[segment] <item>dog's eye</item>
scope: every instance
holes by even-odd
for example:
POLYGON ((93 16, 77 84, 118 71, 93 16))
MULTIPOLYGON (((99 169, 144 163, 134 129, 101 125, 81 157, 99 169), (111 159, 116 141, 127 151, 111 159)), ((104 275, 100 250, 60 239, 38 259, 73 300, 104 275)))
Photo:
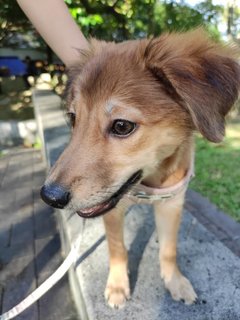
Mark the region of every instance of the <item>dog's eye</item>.
POLYGON ((111 128, 110 129, 110 133, 115 135, 118 136, 126 137, 127 136, 134 131, 136 127, 136 123, 134 123, 130 121, 126 120, 119 119, 114 121, 111 128))
POLYGON ((71 127, 74 127, 75 123, 75 117, 76 117, 74 113, 70 112, 68 112, 67 115, 68 118, 70 123, 71 127))

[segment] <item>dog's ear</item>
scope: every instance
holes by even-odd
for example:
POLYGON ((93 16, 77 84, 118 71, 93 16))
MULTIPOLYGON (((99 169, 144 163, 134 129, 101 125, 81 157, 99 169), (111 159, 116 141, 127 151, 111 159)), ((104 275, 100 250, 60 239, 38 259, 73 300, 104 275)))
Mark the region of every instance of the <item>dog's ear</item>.
POLYGON ((79 59, 67 68, 67 81, 65 89, 64 97, 66 101, 70 100, 71 101, 73 95, 73 89, 74 83, 75 81, 82 72, 82 71, 87 64, 89 62, 97 55, 104 51, 104 49, 114 46, 114 42, 107 42, 102 40, 98 40, 94 38, 89 38, 88 41, 88 47, 84 49, 80 49, 76 48, 79 54, 79 59))
POLYGON ((209 40, 203 31, 198 29, 187 33, 177 34, 168 34, 156 39, 150 40, 143 50, 144 42, 141 49, 145 65, 160 82, 171 97, 179 102, 190 114, 192 118, 194 126, 201 132, 204 137, 213 142, 219 142, 223 139, 225 131, 225 120, 224 118, 237 99, 240 87, 240 68, 237 62, 236 54, 236 50, 232 48, 226 48, 209 40))

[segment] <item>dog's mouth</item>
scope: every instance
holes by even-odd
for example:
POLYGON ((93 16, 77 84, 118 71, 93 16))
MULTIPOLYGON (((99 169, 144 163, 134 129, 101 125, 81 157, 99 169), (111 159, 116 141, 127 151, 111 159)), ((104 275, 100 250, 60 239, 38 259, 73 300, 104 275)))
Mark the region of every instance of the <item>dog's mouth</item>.
POLYGON ((142 178, 142 170, 139 170, 132 175, 119 189, 119 190, 114 193, 109 199, 103 202, 92 207, 87 208, 77 211, 77 214, 82 217, 86 218, 90 218, 99 216, 109 211, 114 208, 124 195, 142 178))

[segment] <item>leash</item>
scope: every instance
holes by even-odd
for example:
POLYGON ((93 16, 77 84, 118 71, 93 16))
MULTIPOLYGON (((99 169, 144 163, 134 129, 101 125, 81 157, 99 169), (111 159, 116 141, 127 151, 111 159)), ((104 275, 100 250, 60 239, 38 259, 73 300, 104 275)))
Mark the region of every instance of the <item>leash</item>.
POLYGON ((71 250, 65 259, 55 272, 47 279, 35 290, 29 295, 21 302, 11 309, 5 313, 1 315, 0 316, 0 320, 9 320, 14 318, 25 310, 33 304, 39 299, 47 292, 64 276, 71 266, 72 264, 76 262, 77 258, 78 251, 80 244, 81 237, 78 237, 78 238, 75 242, 71 250))

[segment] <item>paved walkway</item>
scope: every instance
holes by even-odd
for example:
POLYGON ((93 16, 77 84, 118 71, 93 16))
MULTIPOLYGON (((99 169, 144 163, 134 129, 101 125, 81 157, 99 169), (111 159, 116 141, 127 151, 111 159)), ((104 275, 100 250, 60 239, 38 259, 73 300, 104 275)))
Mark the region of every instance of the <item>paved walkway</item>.
MULTIPOLYGON (((53 210, 44 204, 40 199, 39 194, 39 190, 45 178, 45 169, 41 157, 41 152, 33 149, 14 148, 10 150, 9 154, 0 158, 0 314, 4 313, 18 303, 45 280, 58 267, 62 261, 60 249, 60 240, 53 210)), ((77 320, 78 318, 71 297, 67 275, 61 281, 36 303, 16 318, 18 320, 77 320)))

